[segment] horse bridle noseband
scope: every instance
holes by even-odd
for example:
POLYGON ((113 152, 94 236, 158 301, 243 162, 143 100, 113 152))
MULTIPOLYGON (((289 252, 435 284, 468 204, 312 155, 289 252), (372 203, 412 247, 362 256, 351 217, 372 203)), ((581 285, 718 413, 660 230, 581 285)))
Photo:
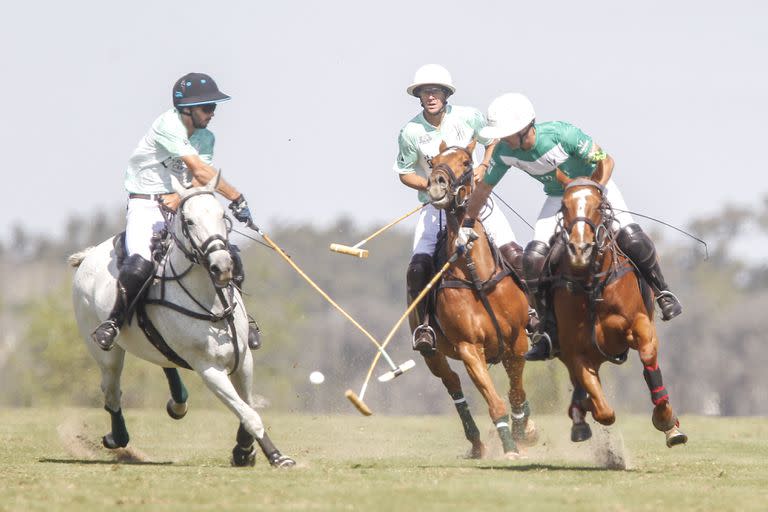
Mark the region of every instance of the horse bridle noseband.
POLYGON ((204 241, 198 246, 190 235, 187 219, 184 213, 184 205, 188 199, 197 195, 206 194, 214 195, 212 191, 199 190, 186 195, 181 201, 177 210, 180 217, 181 227, 182 233, 191 246, 192 250, 188 250, 183 243, 174 236, 177 245, 191 262, 201 264, 208 269, 208 256, 213 252, 220 250, 229 250, 229 244, 227 240, 224 236, 218 234, 212 235, 204 241))
MULTIPOLYGON (((604 185, 586 178, 576 178, 567 185, 564 190, 566 191, 572 187, 587 186, 597 189, 600 192, 601 202, 598 208, 601 214, 601 220, 598 225, 588 217, 578 216, 571 220, 570 226, 565 226, 564 221, 564 216, 561 215, 561 233, 566 244, 568 243, 570 234, 573 229, 578 222, 582 222, 588 225, 593 231, 595 241, 590 245, 597 246, 600 251, 606 238, 603 234, 602 238, 600 234, 607 230, 605 210, 609 207, 606 198, 606 190, 604 185)), ((561 207, 561 214, 563 211, 563 207, 561 207)))
POLYGON ((442 163, 433 166, 431 157, 427 162, 433 172, 437 170, 445 171, 448 175, 450 179, 449 185, 450 189, 450 193, 453 197, 455 202, 458 195, 458 190, 466 185, 469 180, 470 194, 466 194, 461 204, 455 203, 456 208, 463 207, 470 195, 472 186, 474 183, 473 176, 474 176, 471 153, 465 148, 458 146, 452 146, 443 151, 444 152, 453 149, 459 150, 465 153, 469 158, 464 170, 461 175, 457 177, 456 172, 448 164, 442 163))

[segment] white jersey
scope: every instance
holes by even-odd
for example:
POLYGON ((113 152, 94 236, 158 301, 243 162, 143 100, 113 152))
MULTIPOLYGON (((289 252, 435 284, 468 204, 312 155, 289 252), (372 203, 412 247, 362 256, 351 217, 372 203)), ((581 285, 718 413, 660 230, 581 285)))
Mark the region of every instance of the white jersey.
POLYGON ((171 177, 172 173, 185 186, 191 186, 191 175, 181 159, 182 156, 197 155, 207 164, 212 165, 215 137, 208 129, 197 129, 188 137, 186 128, 181 121, 179 112, 175 109, 170 109, 158 117, 153 123, 150 129, 140 141, 130 158, 124 181, 125 187, 129 193, 160 194, 173 192, 171 177))
MULTIPOLYGON (((473 139, 484 145, 489 144, 488 140, 479 136, 479 130, 487 124, 480 110, 470 107, 448 105, 440 126, 436 127, 432 125, 424 118, 423 111, 408 122, 401 130, 398 141, 399 151, 393 170, 399 174, 416 173, 427 180, 431 171, 427 160, 439 154, 440 143, 444 141, 449 146, 467 147, 473 139)), ((427 194, 420 190, 418 196, 422 204, 429 201, 427 194)))

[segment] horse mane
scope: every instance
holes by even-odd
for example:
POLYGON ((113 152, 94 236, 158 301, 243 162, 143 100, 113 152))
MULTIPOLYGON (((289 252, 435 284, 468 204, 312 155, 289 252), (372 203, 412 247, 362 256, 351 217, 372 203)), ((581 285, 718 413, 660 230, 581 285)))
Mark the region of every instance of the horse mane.
POLYGON ((79 267, 89 252, 96 248, 94 246, 90 246, 85 249, 81 251, 75 253, 71 255, 67 258, 67 262, 70 266, 75 268, 79 267))

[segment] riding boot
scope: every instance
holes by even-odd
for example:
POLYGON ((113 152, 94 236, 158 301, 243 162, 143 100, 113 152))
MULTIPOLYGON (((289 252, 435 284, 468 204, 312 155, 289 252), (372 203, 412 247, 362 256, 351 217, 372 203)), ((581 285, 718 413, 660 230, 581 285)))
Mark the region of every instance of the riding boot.
MULTIPOLYGON (((436 348, 436 339, 435 332, 429 324, 427 310, 428 299, 424 298, 415 308, 409 319, 413 332, 412 341, 413 349, 425 354, 433 353, 436 348)), ((407 292, 409 305, 421 292, 426 286, 434 273, 434 265, 431 255, 423 253, 413 255, 407 271, 407 292)))
POLYGON ((548 288, 541 280, 542 271, 549 252, 549 246, 543 242, 534 240, 528 244, 522 257, 523 274, 540 320, 532 331, 531 337, 531 348, 524 356, 526 360, 531 361, 547 360, 553 358, 559 350, 555 317, 548 305, 546 298, 548 288))
POLYGON ((617 242, 620 249, 635 265, 646 280, 654 290, 657 302, 662 312, 662 320, 667 321, 682 313, 682 305, 674 294, 670 291, 661 271, 654 245, 652 241, 637 224, 631 224, 622 228, 617 235, 617 242))
POLYGON ((126 258, 119 272, 117 282, 117 297, 108 319, 98 326, 91 336, 94 341, 102 350, 107 351, 111 350, 123 324, 128 310, 140 294, 146 282, 152 277, 154 270, 154 265, 151 261, 145 260, 140 254, 134 254, 126 258))
MULTIPOLYGON (((244 270, 239 248, 235 245, 230 245, 230 252, 233 262, 232 280, 236 287, 241 291, 245 279, 244 270)), ((248 345, 251 350, 255 350, 261 348, 261 332, 259 327, 254 318, 248 313, 249 332, 248 330, 248 345)))
MULTIPOLYGON (((523 265, 523 258, 524 250, 518 243, 513 241, 498 248, 502 256, 521 280, 524 280, 523 265)), ((538 328, 540 321, 536 310, 534 306, 534 300, 527 293, 527 297, 529 304, 528 312, 529 318, 528 323, 526 326, 526 330, 530 337, 538 328)))

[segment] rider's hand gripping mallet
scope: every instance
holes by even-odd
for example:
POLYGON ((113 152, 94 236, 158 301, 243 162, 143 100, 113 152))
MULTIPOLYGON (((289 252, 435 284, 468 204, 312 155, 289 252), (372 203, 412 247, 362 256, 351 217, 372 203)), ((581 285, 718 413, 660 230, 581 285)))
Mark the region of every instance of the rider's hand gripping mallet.
POLYGON ((330 244, 330 249, 331 251, 358 257, 361 258, 368 258, 368 250, 359 248, 378 235, 406 218, 424 208, 427 203, 421 205, 404 215, 386 225, 368 237, 359 242, 353 246, 348 246, 335 243, 330 244))
POLYGON ((276 244, 251 221, 247 226, 255 231, 284 259, 325 299, 364 334, 378 349, 377 355, 383 355, 386 362, 392 370, 379 377, 382 382, 389 381, 416 366, 414 360, 408 360, 398 366, 393 362, 391 358, 383 349, 381 344, 366 330, 305 274, 280 247, 276 244))
MULTIPOLYGON (((374 358, 358 396, 349 388, 344 394, 362 414, 368 416, 372 414, 370 408, 364 403, 363 399, 370 379, 381 354, 386 354, 384 347, 390 342, 398 328, 413 310, 429 292, 436 282, 440 279, 442 275, 458 258, 460 251, 456 251, 451 257, 443 266, 413 301, 393 327, 382 344, 381 349, 374 358)), ((381 382, 387 382, 398 375, 389 375, 394 372, 388 372, 377 378, 381 382)))

